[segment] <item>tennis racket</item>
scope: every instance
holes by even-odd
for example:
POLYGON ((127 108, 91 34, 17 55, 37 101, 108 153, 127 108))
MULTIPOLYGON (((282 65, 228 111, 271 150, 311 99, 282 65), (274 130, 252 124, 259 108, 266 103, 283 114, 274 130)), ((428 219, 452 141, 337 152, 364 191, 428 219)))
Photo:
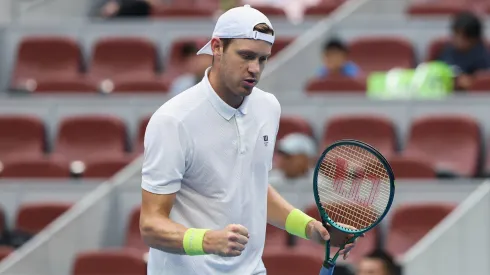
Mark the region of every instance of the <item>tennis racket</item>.
POLYGON ((340 140, 329 146, 322 154, 317 163, 314 174, 314 197, 324 227, 330 226, 353 236, 343 244, 334 256, 330 258, 330 240, 326 242, 326 252, 325 259, 319 275, 332 275, 340 252, 346 244, 354 242, 357 238, 380 223, 391 207, 395 192, 394 175, 388 162, 378 151, 368 144, 355 140, 340 140))

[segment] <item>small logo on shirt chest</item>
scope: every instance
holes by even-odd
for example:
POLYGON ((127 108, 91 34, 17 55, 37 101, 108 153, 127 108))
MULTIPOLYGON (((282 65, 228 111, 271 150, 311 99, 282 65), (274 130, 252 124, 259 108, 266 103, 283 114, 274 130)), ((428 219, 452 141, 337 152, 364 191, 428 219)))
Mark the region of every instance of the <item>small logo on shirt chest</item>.
POLYGON ((265 147, 266 146, 268 145, 268 135, 264 135, 263 138, 265 147))

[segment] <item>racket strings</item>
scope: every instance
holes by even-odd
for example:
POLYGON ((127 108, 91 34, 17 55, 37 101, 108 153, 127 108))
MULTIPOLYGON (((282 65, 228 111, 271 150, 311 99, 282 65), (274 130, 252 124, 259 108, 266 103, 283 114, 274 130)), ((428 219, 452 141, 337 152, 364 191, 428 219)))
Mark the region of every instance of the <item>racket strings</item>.
MULTIPOLYGON (((356 146, 350 146, 352 150, 348 150, 345 148, 346 146, 335 147, 341 152, 337 155, 343 155, 342 159, 346 159, 349 166, 354 166, 354 168, 362 167, 362 169, 366 170, 368 175, 372 175, 379 179, 378 175, 385 175, 388 182, 389 183, 389 178, 387 178, 387 174, 385 169, 381 162, 373 155, 364 149, 356 146)), ((335 168, 336 164, 335 161, 327 162, 324 161, 321 166, 320 170, 322 170, 323 174, 333 178, 335 177, 335 172, 337 172, 335 168), (329 164, 333 164, 329 168, 329 164)), ((345 173, 347 171, 337 171, 342 173, 341 178, 350 178, 353 177, 345 173)), ((361 188, 362 195, 369 195, 368 192, 369 188, 361 188)), ((382 204, 376 206, 383 211, 386 205, 382 204)), ((386 191, 388 196, 390 191, 388 186, 387 190, 381 190, 386 191)), ((373 202, 379 204, 382 202, 377 200, 373 202)), ((364 182, 362 182, 361 186, 364 186, 364 182)))
POLYGON ((388 174, 383 164, 370 152, 358 146, 346 145, 342 145, 334 148, 326 154, 320 166, 318 175, 317 184, 320 201, 324 206, 325 211, 332 221, 348 225, 360 229, 366 228, 377 221, 386 208, 390 197, 390 182, 388 174))

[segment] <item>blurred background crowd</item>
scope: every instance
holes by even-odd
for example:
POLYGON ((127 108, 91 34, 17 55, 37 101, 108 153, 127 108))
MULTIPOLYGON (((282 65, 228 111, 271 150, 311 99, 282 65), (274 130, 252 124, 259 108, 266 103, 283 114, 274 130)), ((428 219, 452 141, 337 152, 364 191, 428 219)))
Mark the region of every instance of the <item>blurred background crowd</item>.
MULTIPOLYGON (((470 252, 463 246, 471 237, 457 220, 441 225, 463 201, 470 199, 490 174, 490 47, 488 36, 490 2, 476 0, 118 0, 28 0, 21 2, 7 0, 0 3, 0 31, 0 195, 0 274, 146 275, 146 247, 139 236, 140 170, 145 128, 151 114, 166 101, 199 82, 212 57, 195 53, 209 40, 216 19, 224 10, 247 3, 267 14, 275 28, 276 40, 259 87, 275 95, 282 104, 282 114, 270 183, 293 204, 318 218, 312 195, 312 173, 320 152, 330 143, 343 138, 357 139, 373 145, 386 157, 394 169, 397 185, 395 204, 387 219, 363 238, 347 260, 340 262, 335 275, 414 275, 461 274, 461 268, 442 272, 442 266, 470 252), (452 250, 449 240, 460 242, 452 250), (447 245, 433 246, 436 239, 447 245)), ((317 274, 324 258, 324 247, 294 237, 269 225, 263 259, 270 275, 317 274)), ((468 213, 465 223, 482 232, 490 227, 490 198, 488 194, 487 211, 468 213)), ((476 244, 476 253, 487 258, 490 254, 490 238, 484 238, 476 244)), ((488 265, 476 260, 470 274, 489 274, 488 265)))

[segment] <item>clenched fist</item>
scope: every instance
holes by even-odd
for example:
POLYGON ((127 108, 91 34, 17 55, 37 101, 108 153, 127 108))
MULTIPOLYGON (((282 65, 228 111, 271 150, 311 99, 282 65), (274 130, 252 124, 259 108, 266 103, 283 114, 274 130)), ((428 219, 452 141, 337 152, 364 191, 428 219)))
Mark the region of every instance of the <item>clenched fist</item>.
POLYGON ((213 254, 225 257, 231 257, 240 256, 245 247, 248 242, 249 236, 248 230, 244 226, 237 224, 231 224, 220 230, 211 230, 206 232, 204 236, 203 244, 203 248, 205 252, 209 254, 213 254))

